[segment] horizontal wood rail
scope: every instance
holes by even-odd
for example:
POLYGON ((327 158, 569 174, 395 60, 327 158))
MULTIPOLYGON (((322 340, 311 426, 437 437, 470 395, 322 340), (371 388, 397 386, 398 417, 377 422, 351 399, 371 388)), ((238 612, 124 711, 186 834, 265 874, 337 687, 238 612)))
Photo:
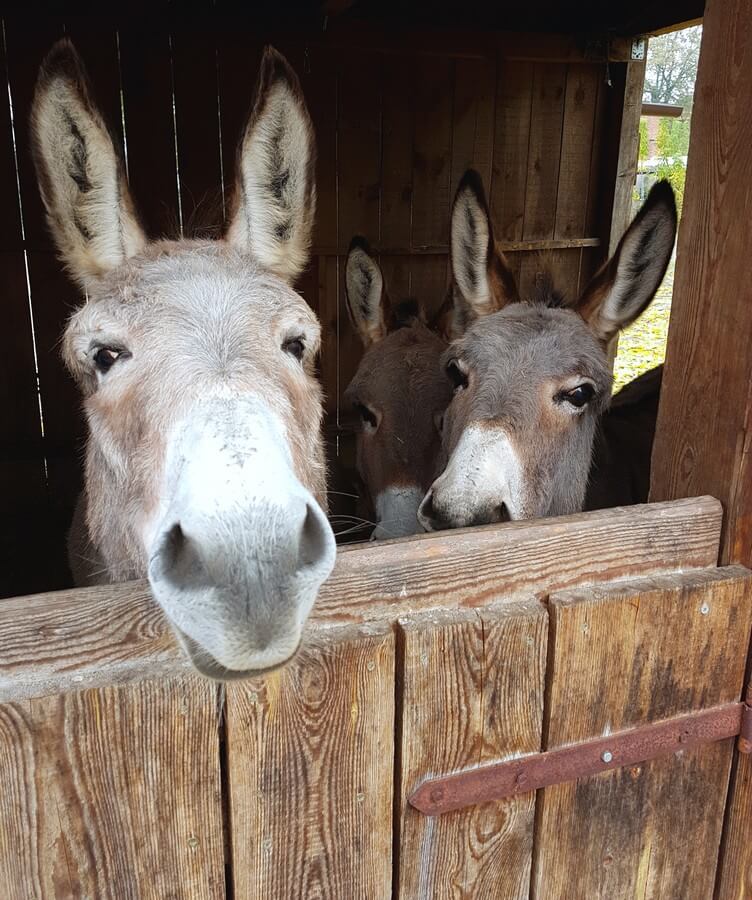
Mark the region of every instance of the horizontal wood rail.
MULTIPOLYGON (((327 632, 342 626, 366 627, 434 609, 491 607, 546 597, 550 591, 588 583, 714 566, 717 560, 722 514, 720 504, 708 497, 598 511, 562 517, 415 536, 406 539, 341 546, 334 572, 320 592, 302 647, 327 638, 327 632)), ((70 689, 124 683, 190 669, 146 583, 133 582, 0 600, 0 701, 52 694, 70 689)))
MULTIPOLYGON (((601 246, 601 240, 596 237, 586 237, 582 238, 552 239, 508 241, 497 241, 497 247, 504 252, 527 252, 546 251, 562 249, 574 249, 593 248, 601 246)), ((451 251, 448 244, 391 247, 372 244, 371 249, 378 256, 418 256, 447 255, 451 251)), ((347 252, 347 248, 325 247, 318 247, 314 246, 312 250, 312 256, 329 256, 340 255, 347 252)))

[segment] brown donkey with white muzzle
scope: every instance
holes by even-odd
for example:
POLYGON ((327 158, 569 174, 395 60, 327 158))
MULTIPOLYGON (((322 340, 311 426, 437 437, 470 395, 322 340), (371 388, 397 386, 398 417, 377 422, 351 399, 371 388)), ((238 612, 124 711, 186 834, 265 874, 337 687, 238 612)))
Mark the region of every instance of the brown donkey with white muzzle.
POLYGON ((71 43, 63 39, 42 64, 32 114, 34 150, 40 188, 55 241, 69 271, 86 294, 86 303, 70 318, 63 340, 64 359, 83 392, 88 426, 85 490, 78 512, 78 540, 72 540, 72 567, 79 583, 110 582, 145 577, 195 666, 206 675, 222 679, 243 676, 281 664, 294 654, 319 587, 334 567, 335 541, 325 515, 325 468, 321 435, 322 397, 313 369, 321 335, 316 317, 291 286, 307 262, 315 205, 313 130, 297 78, 283 57, 269 47, 264 53, 253 107, 239 145, 234 202, 224 240, 149 241, 139 222, 119 156, 93 100, 83 67, 71 43))
POLYGON ((667 269, 675 238, 677 222, 674 194, 668 182, 657 182, 614 253, 576 301, 568 302, 547 283, 528 302, 520 302, 515 283, 503 256, 496 248, 488 207, 479 174, 469 170, 460 183, 452 210, 451 237, 455 332, 461 334, 445 353, 443 364, 455 391, 444 417, 443 444, 449 464, 421 502, 419 521, 429 530, 572 513, 583 509, 598 420, 610 402, 612 377, 606 354, 609 339, 637 318, 651 301, 667 269))
POLYGON ((369 494, 376 521, 372 539, 406 536, 423 530, 417 519, 418 508, 427 490, 442 468, 440 428, 442 415, 452 396, 452 389, 439 364, 447 344, 424 320, 423 312, 415 301, 404 301, 394 306, 390 302, 382 272, 365 239, 356 236, 351 243, 346 265, 346 299, 350 319, 366 350, 357 370, 344 395, 344 406, 356 423, 356 463, 359 475, 369 494))

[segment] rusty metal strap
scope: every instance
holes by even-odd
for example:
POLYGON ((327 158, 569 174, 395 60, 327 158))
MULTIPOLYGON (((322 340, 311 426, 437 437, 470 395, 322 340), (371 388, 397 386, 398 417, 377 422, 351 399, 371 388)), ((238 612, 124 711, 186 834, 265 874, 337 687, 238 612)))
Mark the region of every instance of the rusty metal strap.
POLYGON ((747 703, 733 703, 621 732, 605 737, 554 750, 432 779, 423 783, 409 798, 409 803, 424 814, 432 816, 574 780, 624 766, 630 766, 658 757, 739 735, 738 750, 747 753, 752 749, 752 706, 747 703))

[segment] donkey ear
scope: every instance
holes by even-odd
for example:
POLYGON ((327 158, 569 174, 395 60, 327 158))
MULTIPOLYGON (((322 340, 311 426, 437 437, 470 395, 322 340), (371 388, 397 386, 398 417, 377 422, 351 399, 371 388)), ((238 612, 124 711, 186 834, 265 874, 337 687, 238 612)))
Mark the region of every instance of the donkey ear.
POLYGON ((41 66, 31 113, 32 148, 42 198, 53 237, 70 273, 83 287, 141 250, 146 245, 146 237, 137 219, 127 186, 124 168, 106 126, 92 100, 88 80, 82 63, 70 40, 62 39, 54 45, 41 66))
POLYGON ((470 168, 462 177, 455 196, 451 217, 451 256, 454 310, 449 330, 452 337, 458 337, 475 319, 497 311, 510 303, 520 301, 515 280, 503 255, 496 249, 489 210, 480 175, 470 168))
POLYGON ((372 255, 366 239, 356 235, 351 242, 346 263, 345 280, 347 309, 354 328, 366 347, 386 337, 390 317, 388 300, 380 267, 372 255))
POLYGON ((238 149, 233 210, 230 215, 227 239, 239 249, 252 255, 262 266, 290 283, 302 272, 308 262, 316 199, 314 174, 316 153, 313 127, 297 76, 285 58, 268 45, 263 54, 254 103, 238 149))
POLYGON ((664 180, 654 185, 641 209, 623 236, 614 254, 595 275, 573 308, 583 317, 600 340, 606 343, 620 330, 632 323, 649 305, 662 281, 671 257, 677 230, 677 214, 674 193, 669 182, 664 180))

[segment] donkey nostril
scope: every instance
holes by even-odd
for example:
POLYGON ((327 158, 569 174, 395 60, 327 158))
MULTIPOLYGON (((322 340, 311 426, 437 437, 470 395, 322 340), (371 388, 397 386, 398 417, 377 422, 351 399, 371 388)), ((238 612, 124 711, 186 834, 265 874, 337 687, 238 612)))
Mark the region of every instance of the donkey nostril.
POLYGON ((321 516, 310 503, 306 503, 306 514, 301 531, 298 556, 298 568, 308 568, 320 564, 327 554, 328 534, 321 516))
POLYGON ((418 512, 418 518, 422 525, 428 530, 435 530, 439 527, 439 523, 434 505, 434 498, 433 491, 430 490, 421 503, 418 512))
POLYGON ((179 522, 175 522, 163 535, 157 552, 152 559, 151 568, 152 575, 168 579, 174 584, 185 583, 197 577, 200 564, 200 559, 197 553, 197 549, 191 540, 184 532, 179 522))

